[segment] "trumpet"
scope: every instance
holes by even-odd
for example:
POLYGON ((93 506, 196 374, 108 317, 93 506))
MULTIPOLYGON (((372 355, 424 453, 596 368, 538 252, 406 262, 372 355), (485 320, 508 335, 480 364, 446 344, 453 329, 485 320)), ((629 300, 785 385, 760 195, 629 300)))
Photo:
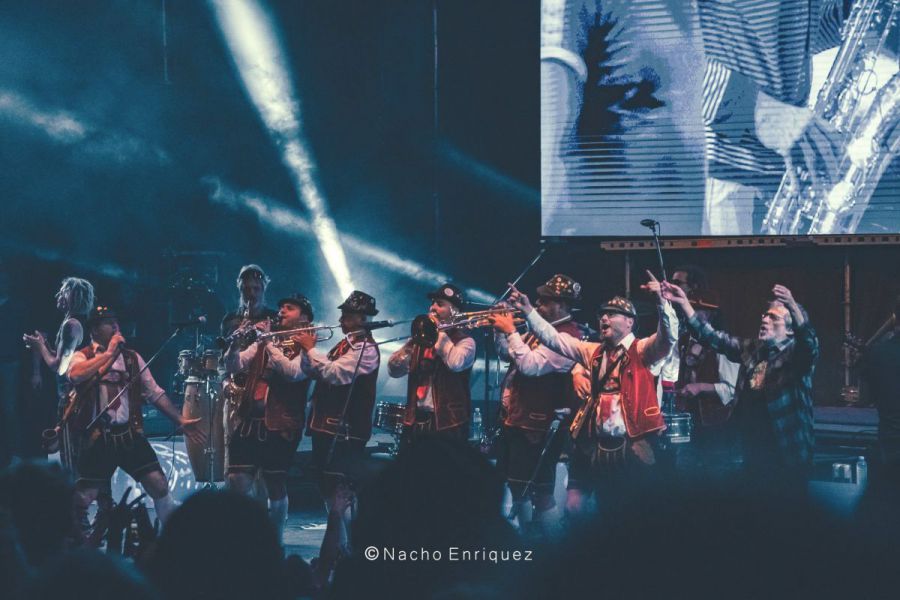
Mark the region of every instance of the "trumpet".
POLYGON ((259 334, 256 338, 257 341, 265 341, 269 340, 276 341, 286 341, 282 338, 288 338, 301 333, 315 333, 317 342, 330 340, 334 335, 334 330, 340 328, 340 325, 334 326, 320 325, 318 326, 308 326, 297 328, 259 334))
MULTIPOLYGON (((216 338, 215 342, 217 346, 224 350, 236 341, 240 341, 242 345, 248 345, 254 341, 258 333, 257 324, 264 321, 257 322, 249 322, 244 325, 237 328, 229 335, 216 338)), ((277 318, 270 317, 266 319, 269 323, 270 328, 279 322, 277 318)))
MULTIPOLYGON (((455 314, 449 323, 437 323, 432 314, 419 315, 413 321, 410 339, 417 345, 432 347, 436 342, 440 332, 456 329, 475 329, 491 325, 490 316, 506 313, 521 314, 517 309, 502 307, 497 307, 484 310, 455 314)), ((521 316, 514 318, 514 324, 519 325, 526 321, 521 316)))

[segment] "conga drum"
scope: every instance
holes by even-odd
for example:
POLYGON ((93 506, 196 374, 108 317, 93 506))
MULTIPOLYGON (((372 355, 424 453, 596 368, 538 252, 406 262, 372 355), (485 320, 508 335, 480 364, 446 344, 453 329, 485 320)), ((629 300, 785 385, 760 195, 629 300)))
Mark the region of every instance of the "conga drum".
POLYGON ((199 444, 190 440, 186 435, 184 439, 190 463, 197 482, 213 482, 224 481, 225 448, 223 427, 222 402, 217 389, 219 384, 214 380, 196 377, 188 377, 184 383, 184 401, 182 413, 185 418, 201 418, 200 426, 207 436, 206 444, 199 444))

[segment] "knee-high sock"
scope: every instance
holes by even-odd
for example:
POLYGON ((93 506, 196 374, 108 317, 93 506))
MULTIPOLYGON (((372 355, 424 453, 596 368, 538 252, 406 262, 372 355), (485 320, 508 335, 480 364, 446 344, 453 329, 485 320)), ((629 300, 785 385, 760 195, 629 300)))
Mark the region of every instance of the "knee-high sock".
POLYGON ((283 533, 288 513, 289 502, 287 495, 285 497, 279 500, 269 500, 269 508, 268 512, 270 520, 276 528, 278 534, 279 542, 282 542, 283 533))
POLYGON ((176 509, 178 505, 172 497, 170 493, 168 493, 164 496, 153 500, 155 510, 161 524, 165 524, 172 512, 176 509))

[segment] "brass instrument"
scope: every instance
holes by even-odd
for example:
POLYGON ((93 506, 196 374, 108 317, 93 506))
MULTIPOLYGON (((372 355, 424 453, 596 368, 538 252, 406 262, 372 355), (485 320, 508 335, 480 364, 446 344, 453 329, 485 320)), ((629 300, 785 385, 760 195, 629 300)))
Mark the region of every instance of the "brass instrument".
POLYGON ((317 326, 308 326, 260 334, 256 336, 256 341, 262 342, 265 341, 271 341, 283 344, 290 342, 289 338, 300 333, 315 333, 317 342, 329 340, 333 338, 335 329, 339 329, 341 325, 332 326, 321 325, 317 326))
MULTIPOLYGON (((432 314, 419 315, 412 321, 412 329, 410 338, 414 344, 426 347, 432 347, 437 342, 438 334, 442 331, 457 329, 475 329, 491 325, 489 318, 493 315, 505 313, 521 313, 515 309, 503 307, 498 307, 489 309, 455 314, 448 323, 438 323, 432 314)), ((515 318, 514 323, 518 325, 526 321, 522 318, 515 318)))
POLYGON ((769 204, 763 227, 764 234, 817 234, 854 233, 885 170, 900 150, 900 74, 894 74, 875 94, 871 102, 864 102, 864 97, 874 94, 877 83, 874 66, 897 22, 899 0, 860 0, 855 3, 842 31, 842 44, 817 99, 814 114, 830 123, 845 139, 839 158, 840 166, 834 182, 818 180, 802 166, 794 166, 794 172, 786 172, 775 195, 769 204))
POLYGON ((273 317, 268 318, 254 322, 248 322, 237 328, 227 336, 218 337, 215 342, 220 348, 225 349, 234 343, 239 341, 242 346, 247 346, 256 340, 259 333, 257 326, 260 323, 268 321, 270 327, 276 326, 279 318, 273 317))

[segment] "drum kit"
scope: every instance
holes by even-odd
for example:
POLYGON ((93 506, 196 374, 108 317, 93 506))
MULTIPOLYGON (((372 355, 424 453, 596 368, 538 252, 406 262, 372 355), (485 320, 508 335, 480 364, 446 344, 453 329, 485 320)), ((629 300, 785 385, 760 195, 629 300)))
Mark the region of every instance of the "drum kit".
POLYGON ((403 419, 406 408, 404 405, 386 402, 379 402, 376 406, 374 425, 375 427, 388 433, 393 437, 393 443, 388 450, 390 456, 396 456, 399 449, 401 435, 403 428, 403 419))

